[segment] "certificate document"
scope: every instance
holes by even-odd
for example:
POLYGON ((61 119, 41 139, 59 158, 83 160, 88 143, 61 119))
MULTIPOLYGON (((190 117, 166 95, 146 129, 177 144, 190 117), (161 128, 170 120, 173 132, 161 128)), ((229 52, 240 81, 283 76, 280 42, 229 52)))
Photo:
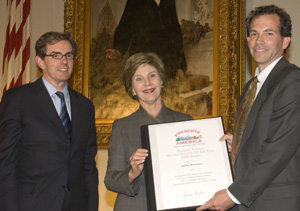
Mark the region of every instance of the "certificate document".
POLYGON ((233 182, 226 142, 219 142, 220 137, 224 135, 224 131, 221 116, 215 118, 211 118, 169 123, 149 125, 142 128, 143 134, 143 148, 149 149, 149 155, 145 163, 145 173, 148 207, 149 210, 181 210, 187 208, 197 207, 203 204, 213 196, 215 192, 228 187, 233 182))

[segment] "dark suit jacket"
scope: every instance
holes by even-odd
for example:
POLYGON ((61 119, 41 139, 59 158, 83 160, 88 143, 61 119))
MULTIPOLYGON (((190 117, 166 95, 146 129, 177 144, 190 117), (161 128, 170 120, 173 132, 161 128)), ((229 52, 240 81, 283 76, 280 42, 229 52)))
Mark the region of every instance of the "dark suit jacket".
POLYGON ((112 133, 109 141, 108 156, 108 164, 105 179, 105 184, 108 189, 118 193, 114 208, 114 211, 147 211, 146 190, 144 174, 143 172, 131 185, 129 182, 128 173, 131 168, 130 163, 130 157, 138 148, 142 148, 141 133, 141 126, 146 125, 164 122, 172 122, 193 119, 190 115, 185 114, 171 110, 164 105, 156 118, 149 116, 145 110, 140 106, 139 110, 127 117, 114 121, 112 133))
POLYGON ((69 88, 72 112, 72 138, 71 142, 68 140, 62 124, 49 94, 40 77, 36 82, 11 89, 4 94, 0 107, 0 209, 3 211, 60 211, 63 203, 65 192, 64 186, 70 185, 72 210, 85 211, 98 211, 98 173, 95 164, 95 156, 97 152, 94 112, 94 106, 89 100, 79 93, 69 88))
POLYGON ((176 9, 175 0, 161 0, 159 7, 154 0, 127 0, 124 12, 114 35, 114 48, 118 50, 123 54, 130 48, 129 55, 132 55, 141 52, 147 53, 148 52, 154 52, 162 59, 166 67, 166 72, 169 77, 174 77, 178 69, 186 70, 186 62, 184 54, 181 29, 178 21, 176 9))
MULTIPOLYGON (((269 75, 255 100, 248 117, 243 135, 234 166, 235 174, 236 178, 234 182, 228 189, 243 205, 238 206, 239 210, 267 211, 300 210, 300 109, 300 69, 294 65, 291 64, 283 57, 275 66, 269 75)), ((245 91, 249 84, 248 82, 241 97, 241 102, 245 96, 245 91)))

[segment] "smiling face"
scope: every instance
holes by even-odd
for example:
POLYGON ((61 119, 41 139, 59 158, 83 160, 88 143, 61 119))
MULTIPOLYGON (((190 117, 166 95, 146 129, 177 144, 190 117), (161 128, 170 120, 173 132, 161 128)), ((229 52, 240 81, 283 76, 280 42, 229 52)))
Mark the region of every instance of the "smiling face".
POLYGON ((162 81, 158 72, 153 66, 146 64, 144 64, 139 66, 132 78, 132 89, 135 94, 136 94, 140 103, 143 107, 156 104, 160 104, 161 102, 161 91, 162 81))
POLYGON ((260 73, 262 71, 270 64, 284 54, 284 50, 288 47, 290 41, 290 37, 282 37, 279 31, 279 25, 280 23, 278 15, 273 14, 271 15, 262 15, 254 18, 251 24, 249 36, 248 38, 247 36, 248 46, 253 59, 257 62, 260 73))
MULTIPOLYGON (((59 90, 63 89, 66 85, 67 81, 72 73, 73 67, 73 59, 66 59, 65 55, 63 58, 59 59, 55 59, 50 56, 45 56, 44 60, 43 61, 40 57, 36 56, 36 62, 37 64, 43 72, 43 75, 47 81, 59 90)), ((49 44, 48 43, 47 48, 46 55, 50 55, 54 53, 60 53, 64 55, 68 53, 72 53, 72 47, 68 40, 63 40, 51 45, 49 44)))

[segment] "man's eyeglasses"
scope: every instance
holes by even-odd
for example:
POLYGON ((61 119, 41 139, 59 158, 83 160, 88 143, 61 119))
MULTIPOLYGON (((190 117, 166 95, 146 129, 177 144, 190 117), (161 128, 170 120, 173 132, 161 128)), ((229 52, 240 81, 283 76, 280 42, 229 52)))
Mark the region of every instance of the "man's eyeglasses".
POLYGON ((64 54, 58 53, 53 53, 49 55, 44 55, 46 56, 50 56, 54 59, 61 59, 65 56, 67 60, 73 60, 75 57, 73 53, 68 53, 64 54))

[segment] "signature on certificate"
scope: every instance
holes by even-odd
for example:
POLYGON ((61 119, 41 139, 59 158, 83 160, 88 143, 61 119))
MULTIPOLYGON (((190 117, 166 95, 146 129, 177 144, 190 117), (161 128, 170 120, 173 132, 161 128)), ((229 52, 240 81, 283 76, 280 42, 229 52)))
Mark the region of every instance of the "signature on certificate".
POLYGON ((185 191, 183 194, 183 198, 193 197, 194 196, 202 198, 200 197, 206 197, 208 193, 206 193, 202 191, 197 191, 198 190, 194 191, 185 191))

